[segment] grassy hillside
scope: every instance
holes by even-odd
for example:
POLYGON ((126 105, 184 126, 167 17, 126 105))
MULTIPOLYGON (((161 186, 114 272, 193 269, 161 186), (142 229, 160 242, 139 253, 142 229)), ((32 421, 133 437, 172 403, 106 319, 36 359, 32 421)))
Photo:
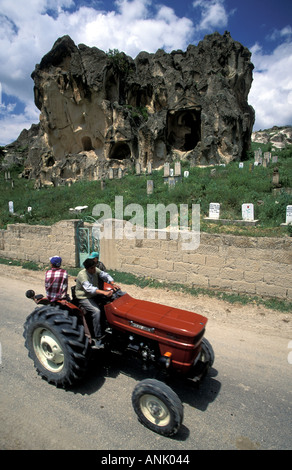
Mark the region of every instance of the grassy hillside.
POLYGON ((103 191, 100 181, 80 181, 69 187, 64 186, 34 190, 34 181, 18 178, 21 168, 15 168, 10 172, 13 180, 13 189, 10 181, 5 180, 3 170, 0 174, 0 228, 4 228, 10 223, 23 223, 49 225, 63 219, 81 218, 77 215, 73 215, 68 209, 80 205, 89 207, 82 215, 91 215, 93 207, 100 202, 111 206, 113 218, 115 215, 114 210, 115 196, 123 196, 124 207, 132 203, 140 204, 144 209, 145 216, 147 204, 188 204, 189 208, 194 204, 200 204, 202 217, 201 230, 206 231, 220 231, 265 236, 280 236, 288 233, 287 227, 280 227, 281 222, 285 222, 286 206, 292 203, 292 196, 286 188, 292 188, 292 145, 284 150, 271 153, 278 156, 278 163, 271 164, 268 168, 260 167, 249 168, 253 162, 253 150, 262 147, 263 151, 267 150, 263 144, 252 144, 252 150, 249 155, 250 159, 244 162, 244 167, 240 170, 237 163, 233 162, 224 167, 220 166, 213 167, 215 173, 211 175, 212 167, 202 168, 190 168, 188 163, 183 163, 182 168, 189 171, 189 177, 184 179, 171 190, 163 181, 163 170, 154 171, 152 175, 144 175, 138 176, 131 172, 120 180, 107 180, 103 191), (260 224, 252 228, 233 226, 222 226, 204 222, 203 217, 208 216, 209 202, 219 202, 221 206, 220 218, 231 219, 241 219, 241 204, 246 203, 254 203, 255 218, 260 220, 260 224), (276 195, 273 191, 272 176, 275 165, 279 169, 281 190, 276 195), (154 181, 154 194, 146 196, 146 182, 148 178, 154 181), (13 201, 15 214, 10 214, 8 208, 8 201, 13 201), (26 212, 28 207, 32 207, 31 213, 26 212))

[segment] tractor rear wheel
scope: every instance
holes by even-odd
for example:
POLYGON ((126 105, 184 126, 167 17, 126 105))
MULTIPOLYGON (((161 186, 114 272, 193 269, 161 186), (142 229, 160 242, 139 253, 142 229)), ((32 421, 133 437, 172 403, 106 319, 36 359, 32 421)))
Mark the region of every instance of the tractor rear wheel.
POLYGON ((168 386, 166 384, 155 379, 146 379, 142 381, 134 388, 132 396, 132 404, 140 422, 145 426, 157 433, 166 436, 171 436, 176 434, 182 423, 183 419, 183 407, 181 401, 173 390, 168 386))
POLYGON ((70 315, 68 311, 52 306, 46 306, 36 309, 28 316, 24 325, 24 331, 25 345, 28 350, 29 357, 33 360, 35 368, 41 377, 57 386, 65 387, 72 384, 81 378, 84 374, 87 368, 89 353, 89 346, 88 339, 85 335, 83 326, 78 323, 77 317, 70 315))

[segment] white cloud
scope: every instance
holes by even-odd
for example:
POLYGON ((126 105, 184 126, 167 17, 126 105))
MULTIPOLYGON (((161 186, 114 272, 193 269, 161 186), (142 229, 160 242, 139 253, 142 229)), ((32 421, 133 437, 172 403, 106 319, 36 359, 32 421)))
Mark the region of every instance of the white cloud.
POLYGON ((289 25, 288 25, 286 26, 280 30, 274 30, 272 34, 269 37, 269 39, 273 40, 284 39, 290 41, 292 37, 292 27, 289 25))
MULTIPOLYGON (((154 10, 150 8, 153 4, 152 0, 116 0, 117 10, 108 12, 84 6, 73 12, 66 9, 75 5, 73 0, 13 0, 0 0, 0 81, 3 93, 11 97, 15 97, 31 108, 33 107, 33 82, 30 76, 36 65, 52 47, 58 37, 69 34, 76 44, 83 43, 89 46, 95 46, 105 51, 112 49, 118 49, 134 57, 142 50, 154 52, 159 48, 163 47, 168 51, 185 47, 190 42, 193 31, 193 25, 190 19, 177 17, 173 9, 160 5, 154 10)), ((0 134, 0 141, 5 143, 14 140, 17 136, 13 133, 13 129, 18 128, 20 118, 7 112, 6 120, 1 119, 0 134), (11 119, 11 125, 8 124, 11 119)), ((28 114, 22 118, 25 123, 28 118, 28 114)))
POLYGON ((154 52, 159 48, 164 48, 168 51, 180 48, 185 47, 191 39, 193 31, 193 25, 190 19, 177 17, 172 9, 161 5, 157 10, 155 14, 150 11, 149 6, 152 2, 148 0, 134 0, 130 2, 126 0, 120 0, 116 3, 118 8, 117 12, 109 12, 105 13, 99 12, 83 7, 77 12, 70 16, 70 21, 76 22, 76 18, 78 18, 78 31, 72 29, 69 34, 77 44, 83 42, 90 46, 96 46, 101 49, 106 51, 110 49, 118 49, 133 57, 134 57, 142 50, 150 52, 154 52))
POLYGON ((33 123, 38 123, 39 119, 39 112, 35 107, 32 102, 30 105, 26 106, 25 110, 23 114, 14 114, 13 109, 9 109, 11 105, 8 105, 8 109, 5 109, 5 114, 4 118, 0 120, 0 146, 4 146, 13 141, 16 140, 19 135, 23 129, 29 129, 33 123))
POLYGON ((208 0, 210 1, 202 0, 197 0, 193 2, 193 7, 195 8, 199 7, 201 11, 201 19, 197 26, 197 30, 202 31, 200 30, 205 30, 212 31, 216 28, 223 28, 227 26, 228 20, 228 15, 224 5, 224 0, 208 0))
POLYGON ((249 94, 249 103, 256 109, 256 120, 254 130, 265 129, 277 124, 278 126, 291 124, 292 120, 292 109, 291 105, 292 91, 292 42, 286 42, 274 49, 273 53, 268 55, 263 53, 258 43, 251 49, 252 53, 252 61, 255 65, 255 69, 253 75, 253 82, 251 90, 249 94))

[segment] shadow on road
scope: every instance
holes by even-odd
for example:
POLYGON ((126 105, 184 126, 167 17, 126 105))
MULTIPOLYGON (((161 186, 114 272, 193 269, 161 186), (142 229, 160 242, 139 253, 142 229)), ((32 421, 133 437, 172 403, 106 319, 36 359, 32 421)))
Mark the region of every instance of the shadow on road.
POLYGON ((116 378, 121 374, 131 377, 138 382, 147 378, 154 378, 165 381, 177 394, 182 402, 202 411, 206 410, 209 404, 215 400, 219 393, 221 388, 221 383, 214 378, 218 375, 216 369, 211 368, 205 378, 199 383, 195 383, 180 376, 166 377, 161 373, 157 375, 157 370, 155 366, 145 368, 143 362, 138 358, 136 359, 131 356, 103 352, 98 352, 90 363, 87 373, 82 382, 71 387, 70 391, 77 394, 90 395, 97 392, 103 385, 108 377, 112 378, 116 378))

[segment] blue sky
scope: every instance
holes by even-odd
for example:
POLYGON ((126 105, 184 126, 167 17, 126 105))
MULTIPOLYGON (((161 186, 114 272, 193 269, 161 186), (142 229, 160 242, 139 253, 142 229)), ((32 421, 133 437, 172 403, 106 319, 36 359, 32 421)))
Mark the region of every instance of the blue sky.
POLYGON ((161 47, 168 52, 178 49, 185 50, 189 44, 197 44, 206 35, 217 31, 222 34, 225 30, 229 31, 233 39, 240 42, 251 50, 254 67, 253 82, 248 101, 255 108, 256 114, 255 130, 263 129, 277 125, 292 125, 292 0, 174 0, 87 0, 0 0, 0 145, 5 145, 15 140, 23 128, 29 129, 32 123, 39 123, 39 110, 35 107, 33 97, 33 81, 30 76, 36 65, 52 47, 57 38, 68 33, 76 44, 84 43, 89 46, 95 46, 103 50, 118 49, 135 58, 140 51, 156 52, 161 47))

